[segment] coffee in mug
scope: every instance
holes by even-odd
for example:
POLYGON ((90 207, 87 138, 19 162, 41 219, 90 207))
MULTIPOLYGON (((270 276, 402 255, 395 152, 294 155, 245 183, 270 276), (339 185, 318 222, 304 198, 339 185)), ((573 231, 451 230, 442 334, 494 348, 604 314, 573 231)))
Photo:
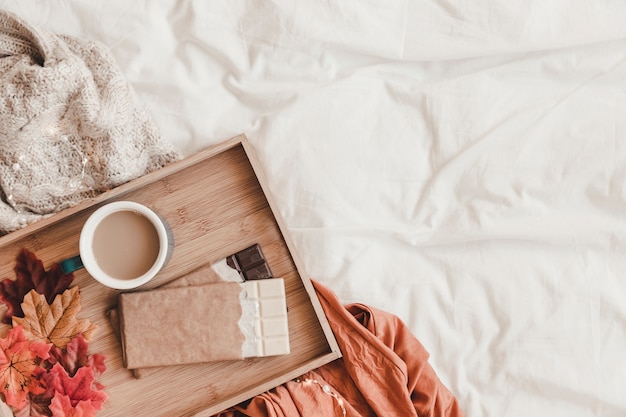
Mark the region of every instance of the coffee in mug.
POLYGON ((89 217, 82 229, 79 243, 80 255, 62 262, 61 267, 66 273, 84 266, 91 276, 106 286, 118 289, 131 289, 144 284, 154 277, 166 264, 173 250, 173 238, 170 228, 163 219, 147 207, 138 203, 129 201, 119 201, 103 205, 89 217))

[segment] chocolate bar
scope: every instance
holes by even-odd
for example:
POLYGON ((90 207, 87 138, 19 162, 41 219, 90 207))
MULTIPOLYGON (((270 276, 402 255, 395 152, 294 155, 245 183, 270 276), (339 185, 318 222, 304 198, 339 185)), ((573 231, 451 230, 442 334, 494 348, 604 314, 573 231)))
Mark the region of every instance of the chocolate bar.
POLYGON ((170 287, 148 291, 123 293, 119 295, 119 314, 124 366, 131 369, 214 361, 234 360, 252 357, 284 355, 290 352, 286 297, 283 278, 238 283, 226 282, 194 286, 170 287))
POLYGON ((254 280, 267 279, 273 276, 268 264, 259 245, 255 243, 254 245, 227 257, 226 260, 227 265, 234 269, 242 276, 245 281, 254 280))
POLYGON ((243 357, 250 357, 274 356, 288 354, 290 350, 288 322, 286 303, 286 297, 283 278, 277 278, 258 281, 251 281, 241 284, 247 292, 242 300, 243 315, 239 323, 246 338, 243 348, 243 357))

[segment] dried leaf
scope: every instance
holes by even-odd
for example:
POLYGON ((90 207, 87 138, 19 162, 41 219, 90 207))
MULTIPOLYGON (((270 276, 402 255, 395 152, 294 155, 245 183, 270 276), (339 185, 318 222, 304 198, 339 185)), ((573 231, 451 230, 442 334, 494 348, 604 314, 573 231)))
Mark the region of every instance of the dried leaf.
MULTIPOLYGON (((65 349, 54 346, 50 349, 49 356, 45 362, 47 369, 57 363, 62 366, 70 377, 74 376, 80 367, 90 367, 95 377, 103 373, 106 369, 104 362, 104 356, 98 354, 88 355, 88 345, 81 333, 66 345, 65 349)), ((68 396, 66 402, 57 398, 55 406, 51 406, 51 402, 57 393, 54 388, 57 383, 53 382, 44 384, 48 387, 45 392, 37 395, 29 395, 28 402, 25 408, 16 413, 14 417, 55 416, 95 415, 95 410, 90 402, 79 402, 75 409, 71 407, 68 396)), ((56 381, 57 377, 44 375, 40 378, 45 381, 56 381)), ((96 390, 104 388, 95 380, 92 384, 96 390)), ((49 370, 54 374, 54 370, 49 370)))
POLYGON ((104 356, 98 354, 88 355, 88 344, 81 333, 65 346, 64 350, 53 345, 48 360, 51 366, 58 362, 67 372, 72 377, 80 367, 87 366, 92 368, 96 376, 102 374, 106 369, 104 356))
POLYGON ((76 407, 82 402, 89 402, 93 408, 97 410, 101 409, 104 402, 109 396, 97 386, 92 368, 88 367, 79 368, 74 376, 70 377, 63 367, 57 363, 43 376, 49 388, 53 388, 58 394, 64 395, 69 397, 71 406, 76 407))
POLYGON ((76 406, 72 406, 70 398, 68 396, 57 393, 53 399, 49 408, 54 417, 94 417, 99 409, 94 408, 90 401, 80 401, 76 406))
POLYGON ((11 324, 1 323, 0 321, 0 338, 2 337, 6 337, 6 336, 8 332, 12 327, 12 325, 11 324))
POLYGON ((46 271, 41 261, 36 258, 35 254, 23 248, 18 256, 15 268, 16 280, 6 279, 0 282, 0 302, 6 304, 8 308, 3 319, 3 323, 11 323, 11 316, 23 317, 23 313, 21 308, 21 304, 26 294, 33 289, 38 293, 44 295, 48 303, 52 303, 56 295, 60 294, 67 289, 74 279, 73 274, 63 274, 58 264, 54 264, 46 271))
POLYGON ((47 358, 51 345, 27 340, 21 326, 17 326, 10 330, 5 338, 0 339, 0 390, 5 396, 6 404, 21 409, 27 404, 27 397, 29 393, 39 394, 45 391, 38 378, 45 371, 39 365, 40 361, 47 358))
POLYGON ((24 407, 19 410, 13 410, 14 417, 47 417, 52 415, 49 409, 50 404, 52 395, 54 395, 54 390, 50 394, 46 393, 37 395, 29 394, 27 403, 24 407))
POLYGON ((97 327, 86 319, 78 320, 77 315, 81 308, 80 299, 80 293, 78 287, 73 287, 56 296, 52 304, 48 304, 45 297, 33 290, 26 295, 22 304, 22 308, 24 312, 24 318, 13 317, 13 326, 19 325, 23 326, 26 337, 31 340, 47 343, 51 343, 60 348, 64 348, 76 336, 81 333, 86 340, 90 340, 92 334, 97 327))

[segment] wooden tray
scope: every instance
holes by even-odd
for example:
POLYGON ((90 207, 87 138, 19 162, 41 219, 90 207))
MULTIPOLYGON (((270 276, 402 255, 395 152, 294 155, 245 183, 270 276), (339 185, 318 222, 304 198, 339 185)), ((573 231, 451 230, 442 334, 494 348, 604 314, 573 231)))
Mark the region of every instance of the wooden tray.
MULTIPOLYGON (((105 355, 108 369, 100 378, 109 397, 98 416, 209 416, 340 357, 340 352, 312 286, 294 250, 286 229, 268 191, 258 163, 245 137, 241 135, 123 185, 23 229, 0 238, 0 278, 15 277, 13 269, 20 248, 25 247, 34 252, 46 266, 77 254, 80 230, 87 217, 102 204, 117 200, 131 200, 147 205, 166 219, 174 230, 175 248, 171 260, 156 278, 141 289, 157 287, 200 267, 256 243, 260 244, 274 275, 285 279, 291 349, 290 355, 238 361, 168 367, 137 380, 122 365, 120 347, 105 312, 115 306, 117 291, 105 287, 95 281, 83 269, 75 273, 75 284, 81 287, 83 309, 78 318, 88 318, 99 327, 90 346, 90 352, 105 355)), ((166 338, 168 329, 162 329, 166 338)))

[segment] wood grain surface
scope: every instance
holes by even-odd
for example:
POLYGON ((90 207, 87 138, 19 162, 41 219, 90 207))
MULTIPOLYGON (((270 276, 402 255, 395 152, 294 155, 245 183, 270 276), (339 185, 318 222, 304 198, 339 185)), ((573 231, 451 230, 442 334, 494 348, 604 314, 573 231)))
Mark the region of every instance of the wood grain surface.
MULTIPOLYGON (((33 251, 46 266, 77 254, 80 230, 87 217, 98 207, 108 202, 119 200, 137 201, 153 209, 169 223, 174 235, 175 247, 171 260, 156 278, 137 290, 148 290, 165 284, 210 263, 256 243, 260 244, 274 275, 285 278, 291 350, 290 355, 225 362, 166 367, 138 379, 122 366, 120 346, 105 313, 115 306, 118 291, 107 288, 95 281, 84 270, 76 271, 74 285, 80 286, 83 308, 78 318, 88 318, 99 326, 89 350, 105 355, 108 370, 99 378, 109 396, 99 416, 208 416, 340 357, 340 352, 311 284, 303 269, 269 193, 261 169, 245 136, 241 135, 109 191, 0 239, 0 278, 14 278, 15 260, 22 246, 33 251)), ((211 317, 181 317, 180 320, 211 320, 211 317)), ((167 337, 168 329, 163 328, 163 337, 167 337)))

